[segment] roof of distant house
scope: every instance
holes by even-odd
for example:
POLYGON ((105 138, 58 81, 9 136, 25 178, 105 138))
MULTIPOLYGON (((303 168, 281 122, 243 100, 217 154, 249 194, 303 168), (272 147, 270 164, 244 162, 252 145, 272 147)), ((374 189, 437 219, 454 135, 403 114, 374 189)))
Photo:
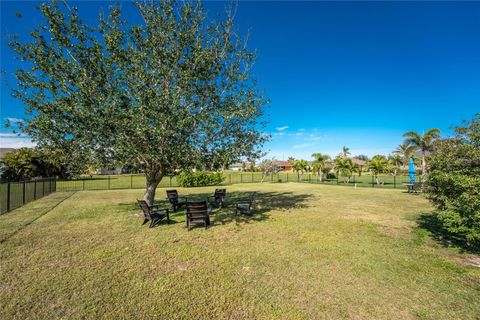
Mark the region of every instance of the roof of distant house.
POLYGON ((363 166, 366 165, 366 161, 359 159, 353 158, 351 159, 353 163, 359 165, 359 166, 363 166))
POLYGON ((0 159, 3 159, 7 153, 12 152, 16 150, 15 148, 0 148, 0 159))
POLYGON ((278 166, 291 166, 291 164, 287 161, 275 161, 275 164, 278 166))

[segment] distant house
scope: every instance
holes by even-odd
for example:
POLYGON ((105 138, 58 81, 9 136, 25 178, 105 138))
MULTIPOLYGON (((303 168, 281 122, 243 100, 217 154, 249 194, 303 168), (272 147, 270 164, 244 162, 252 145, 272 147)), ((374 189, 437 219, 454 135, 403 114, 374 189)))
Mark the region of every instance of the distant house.
POLYGON ((0 160, 4 159, 4 158, 7 153, 15 151, 17 149, 11 148, 0 148, 0 160))
POLYGON ((95 174, 100 175, 118 175, 124 173, 122 169, 123 168, 101 168, 96 170, 95 174))
POLYGON ((287 161, 276 161, 275 164, 278 167, 279 171, 291 171, 292 169, 292 165, 287 161))
POLYGON ((242 171, 244 167, 244 164, 242 162, 239 162, 231 164, 228 168, 228 170, 237 171, 242 171))

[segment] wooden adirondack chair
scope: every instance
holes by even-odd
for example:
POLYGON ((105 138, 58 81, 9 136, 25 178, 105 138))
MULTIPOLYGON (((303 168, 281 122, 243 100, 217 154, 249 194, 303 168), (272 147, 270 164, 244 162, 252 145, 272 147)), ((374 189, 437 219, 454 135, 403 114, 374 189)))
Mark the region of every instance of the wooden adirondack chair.
POLYGON ((169 214, 169 209, 160 209, 158 205, 150 206, 148 205, 146 201, 142 200, 137 200, 138 203, 144 214, 145 218, 143 224, 148 223, 146 222, 150 221, 150 225, 149 227, 151 228, 157 224, 161 221, 166 217, 167 219, 167 223, 171 222, 170 221, 169 214))

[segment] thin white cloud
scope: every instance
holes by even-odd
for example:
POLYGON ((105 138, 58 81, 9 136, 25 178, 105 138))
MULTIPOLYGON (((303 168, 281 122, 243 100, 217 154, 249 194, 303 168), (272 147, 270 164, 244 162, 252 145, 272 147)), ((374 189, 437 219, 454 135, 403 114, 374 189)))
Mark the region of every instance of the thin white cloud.
POLYGON ((20 133, 21 134, 13 133, 0 133, 0 138, 5 137, 15 137, 19 138, 24 137, 29 137, 25 135, 20 133))
POLYGON ((22 123, 25 121, 23 119, 11 117, 6 117, 5 119, 13 123, 23 122, 22 123))
POLYGON ((281 127, 277 127, 276 130, 281 131, 285 130, 289 128, 289 126, 283 126, 281 127))
POLYGON ((30 137, 26 136, 17 136, 14 134, 7 134, 3 133, 1 134, 0 135, 0 147, 5 148, 16 148, 29 147, 33 147, 37 144, 31 141, 30 137))
POLYGON ((301 144, 297 144, 293 146, 293 149, 302 149, 314 146, 316 144, 312 143, 305 143, 301 144))

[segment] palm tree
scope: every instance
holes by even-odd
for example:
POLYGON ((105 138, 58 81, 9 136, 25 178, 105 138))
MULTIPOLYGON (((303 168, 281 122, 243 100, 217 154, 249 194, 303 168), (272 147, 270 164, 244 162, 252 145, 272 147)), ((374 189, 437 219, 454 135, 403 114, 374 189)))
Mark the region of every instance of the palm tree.
POLYGON ((392 166, 392 174, 396 176, 399 168, 405 164, 404 159, 398 154, 393 154, 388 157, 389 164, 390 163, 392 166))
POLYGON ((394 154, 399 155, 402 157, 402 166, 406 166, 408 163, 408 161, 411 156, 415 150, 415 148, 413 145, 409 145, 405 142, 401 144, 397 146, 397 147, 393 152, 394 154))
POLYGON ((389 170, 388 169, 388 162, 383 158, 379 157, 375 158, 375 156, 369 163, 367 168, 371 171, 375 178, 377 184, 381 183, 380 182, 378 177, 380 173, 384 173, 389 170))
POLYGON ((323 171, 327 165, 326 161, 330 159, 330 156, 325 154, 317 153, 315 153, 311 156, 315 159, 312 163, 313 168, 313 172, 319 173, 318 174, 320 183, 321 181, 322 183, 323 171))
POLYGON ((342 158, 349 158, 347 157, 351 154, 349 150, 351 149, 347 148, 349 147, 343 146, 342 151, 339 156, 342 158))
POLYGON ((355 170, 354 164, 353 164, 352 160, 348 158, 338 157, 334 159, 334 168, 337 174, 338 175, 343 177, 344 183, 348 183, 352 174, 355 170))
POLYGON ((422 156, 422 175, 426 175, 427 166, 425 158, 426 153, 432 151, 433 147, 433 142, 440 137, 440 130, 437 128, 430 129, 422 135, 414 131, 407 132, 402 136, 406 138, 404 142, 407 146, 413 147, 415 151, 420 151, 422 156))
POLYGON ((297 179, 300 180, 300 174, 303 174, 303 172, 307 171, 308 163, 306 160, 295 160, 292 165, 292 168, 294 172, 297 172, 297 179))

